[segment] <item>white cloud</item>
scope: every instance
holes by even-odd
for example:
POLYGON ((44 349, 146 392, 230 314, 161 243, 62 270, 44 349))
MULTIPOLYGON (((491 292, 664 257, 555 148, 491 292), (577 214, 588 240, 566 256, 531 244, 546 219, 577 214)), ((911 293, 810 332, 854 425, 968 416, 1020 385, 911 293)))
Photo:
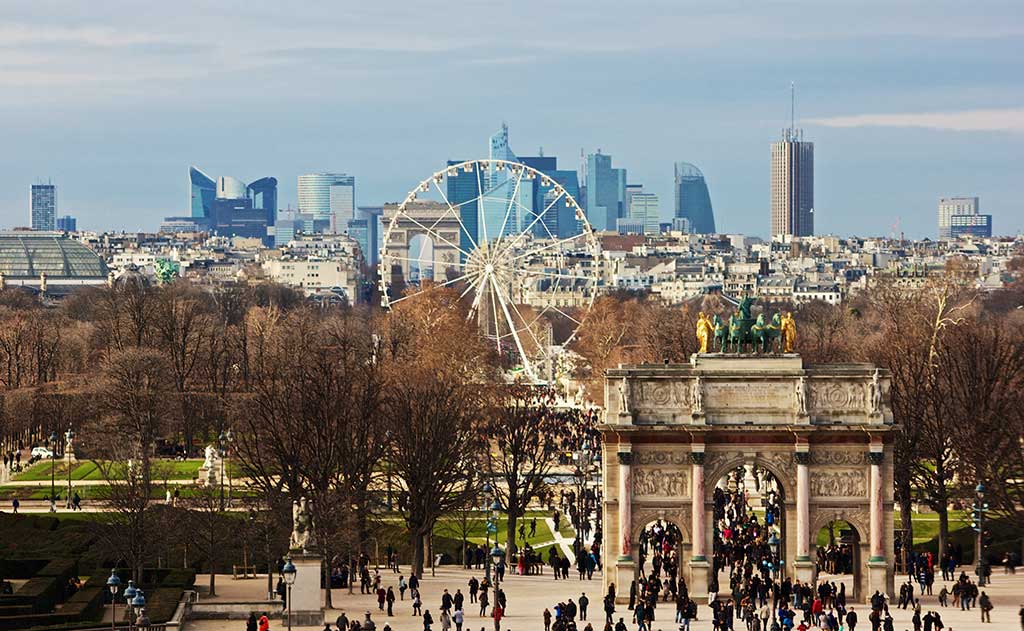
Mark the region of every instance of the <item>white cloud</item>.
POLYGON ((810 123, 831 127, 844 128, 867 127, 912 127, 956 131, 991 131, 1024 132, 1024 108, 1008 108, 1006 109, 981 109, 950 112, 936 112, 869 114, 808 119, 810 123))

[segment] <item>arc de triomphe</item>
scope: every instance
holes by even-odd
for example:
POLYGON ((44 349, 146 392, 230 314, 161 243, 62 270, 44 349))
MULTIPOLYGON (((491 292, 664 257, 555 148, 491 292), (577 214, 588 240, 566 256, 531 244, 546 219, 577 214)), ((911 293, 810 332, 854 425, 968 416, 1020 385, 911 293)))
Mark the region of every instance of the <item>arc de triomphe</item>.
POLYGON ((844 520, 856 530, 854 599, 863 601, 877 590, 892 596, 894 575, 892 444, 893 418, 888 404, 889 374, 869 364, 805 365, 797 354, 758 356, 707 354, 693 356, 690 364, 621 366, 606 373, 603 437, 603 562, 605 589, 614 581, 618 599, 625 600, 637 571, 635 554, 641 529, 658 518, 678 525, 683 537, 679 568, 693 598, 706 599, 713 551, 713 493, 716 483, 734 468, 754 465, 772 473, 781 486, 783 536, 780 546, 784 574, 802 582, 815 580, 816 534, 831 521, 844 520))

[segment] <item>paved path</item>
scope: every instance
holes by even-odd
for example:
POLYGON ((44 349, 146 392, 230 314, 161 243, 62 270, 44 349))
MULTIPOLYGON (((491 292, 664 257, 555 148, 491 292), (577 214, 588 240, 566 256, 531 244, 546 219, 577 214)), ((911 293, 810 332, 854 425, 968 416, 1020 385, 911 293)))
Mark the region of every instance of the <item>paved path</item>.
MULTIPOLYGON (((548 516, 545 520, 548 527, 553 534, 554 538, 554 543, 558 544, 564 556, 568 557, 571 563, 575 565, 576 558, 573 549, 573 539, 563 537, 555 526, 553 519, 548 516)), ((539 544, 533 548, 541 547, 539 544)))
MULTIPOLYGON (((502 631, 542 631, 542 613, 545 608, 552 609, 557 602, 572 598, 576 601, 583 591, 591 599, 590 618, 594 628, 600 631, 603 627, 603 616, 600 610, 601 582, 598 574, 590 581, 579 581, 574 577, 567 581, 555 581, 549 573, 542 576, 507 576, 502 585, 509 599, 509 613, 502 625, 502 631)), ((993 586, 984 588, 993 598, 995 609, 992 613, 993 624, 981 624, 978 610, 967 612, 937 606, 937 596, 925 596, 922 602, 923 610, 935 609, 941 612, 946 631, 1015 631, 1021 628, 1018 611, 1024 600, 1024 572, 1010 577, 996 573, 993 586)), ((340 610, 361 617, 366 610, 372 611, 378 631, 382 631, 386 621, 394 631, 423 631, 421 618, 411 616, 409 600, 395 602, 394 617, 379 614, 374 596, 349 593, 345 590, 332 590, 335 610, 327 612, 327 620, 333 623, 340 610)), ((480 577, 480 572, 446 567, 438 568, 435 577, 426 576, 421 585, 425 610, 429 609, 435 618, 434 631, 439 631, 441 627, 437 616, 442 590, 446 588, 453 594, 457 588, 467 594, 466 583, 472 575, 480 577)), ((218 575, 218 600, 229 601, 264 598, 267 578, 238 580, 218 575)), ((204 621, 190 621, 185 631, 243 631, 244 621, 204 621)), ((488 619, 479 617, 477 608, 467 602, 465 631, 492 630, 494 624, 488 619)), ((671 606, 660 604, 652 631, 676 631, 671 606)), ((897 631, 911 629, 911 611, 893 610, 897 631)), ((700 606, 700 619, 690 626, 693 631, 710 631, 707 606, 700 606)), ((866 631, 871 628, 866 620, 867 608, 854 604, 862 619, 857 628, 866 631)), ((389 571, 381 573, 385 585, 395 585, 398 575, 389 571)), ((629 610, 619 605, 615 618, 628 618, 629 610)), ((285 628, 281 621, 274 620, 271 628, 275 631, 285 628)), ((205 584, 209 579, 201 576, 198 584, 205 584)), ((941 587, 940 580, 935 587, 936 594, 941 587)), ((635 631, 635 625, 629 624, 629 630, 635 631)))

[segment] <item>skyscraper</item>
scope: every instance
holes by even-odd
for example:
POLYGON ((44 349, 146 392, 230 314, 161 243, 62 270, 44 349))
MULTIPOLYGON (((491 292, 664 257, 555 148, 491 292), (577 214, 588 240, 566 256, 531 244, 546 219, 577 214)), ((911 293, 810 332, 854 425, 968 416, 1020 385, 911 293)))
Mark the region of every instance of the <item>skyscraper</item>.
MULTIPOLYGON (((524 226, 522 209, 515 203, 510 204, 514 194, 518 197, 516 201, 521 204, 532 196, 532 190, 522 187, 517 191, 510 173, 507 169, 496 168, 481 176, 485 189, 483 196, 482 221, 478 228, 478 240, 486 238, 492 240, 505 234, 518 233, 524 226)), ((509 146, 508 125, 503 123, 501 129, 489 138, 489 158, 493 160, 501 160, 518 163, 518 158, 509 146)))
MULTIPOLYGON (((950 198, 940 198, 938 206, 938 239, 947 239, 952 237, 953 216, 979 216, 979 197, 952 197, 950 198)), ((958 220, 961 225, 966 224, 965 220, 958 220)))
POLYGON ((35 184, 31 186, 30 222, 32 230, 53 231, 55 227, 57 209, 56 196, 56 186, 51 183, 45 184, 35 184))
POLYGON ((379 259, 379 253, 381 246, 383 210, 383 206, 365 206, 356 208, 355 219, 348 221, 349 235, 356 239, 360 246, 367 264, 371 266, 376 265, 379 259))
POLYGON ((716 228, 712 205, 707 185, 703 174, 695 165, 684 162, 676 162, 674 166, 675 184, 674 188, 675 198, 675 212, 674 217, 687 219, 691 230, 695 233, 704 234, 716 233, 716 228))
POLYGON ((77 221, 75 217, 70 215, 63 215, 65 216, 58 217, 56 221, 56 230, 64 232, 73 232, 77 231, 77 221))
POLYGON ((789 128, 783 130, 782 139, 771 146, 771 235, 811 236, 814 232, 814 144, 803 140, 803 131, 795 127, 795 88, 791 83, 791 118, 789 128))
POLYGON ((626 170, 612 168, 611 156, 603 154, 599 153, 588 155, 586 174, 586 216, 595 231, 616 230, 616 219, 626 216, 626 170))
POLYGON ((629 218, 640 223, 644 234, 649 235, 659 235, 659 211, 660 201, 657 194, 643 191, 642 186, 640 191, 633 191, 629 196, 629 218))
POLYGON ((345 174, 319 173, 298 176, 299 213, 313 215, 314 225, 318 230, 330 230, 336 232, 344 230, 349 220, 355 218, 355 177, 345 174))
POLYGON ((803 140, 802 130, 791 128, 784 131, 782 139, 771 146, 771 235, 811 236, 814 232, 814 175, 813 171, 814 159, 814 144, 803 140))
POLYGON ((207 175, 192 165, 189 169, 191 217, 196 218, 207 218, 211 216, 214 200, 216 196, 216 182, 207 175))
MULTIPOLYGON (((478 180, 476 173, 459 170, 447 177, 446 191, 445 195, 449 203, 458 209, 461 222, 465 229, 460 229, 459 245, 464 252, 471 252, 478 240, 479 223, 478 219, 479 211, 477 198, 480 193, 480 184, 483 180, 478 180)), ((448 160, 448 167, 465 162, 461 160, 448 160)), ((460 254, 460 258, 464 259, 466 255, 460 254)))

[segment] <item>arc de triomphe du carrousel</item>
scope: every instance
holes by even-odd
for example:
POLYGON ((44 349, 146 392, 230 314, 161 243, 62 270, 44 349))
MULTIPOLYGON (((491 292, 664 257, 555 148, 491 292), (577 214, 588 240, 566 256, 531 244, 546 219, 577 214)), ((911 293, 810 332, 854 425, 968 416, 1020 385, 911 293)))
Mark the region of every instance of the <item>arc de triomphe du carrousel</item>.
MULTIPOLYGON (((781 507, 776 545, 781 562, 780 575, 804 582, 816 579, 816 535, 825 525, 842 521, 853 550, 853 592, 847 598, 862 602, 877 590, 892 596, 894 573, 892 414, 888 404, 889 373, 867 364, 806 365, 798 354, 780 352, 775 354, 697 353, 688 364, 621 366, 606 373, 603 437, 603 563, 605 590, 614 582, 618 601, 625 601, 637 573, 640 531, 657 520, 677 526, 681 534, 679 574, 686 579, 690 597, 705 601, 712 572, 714 543, 713 496, 716 485, 735 484, 743 477, 751 491, 768 482, 781 507)), ((719 579, 728 591, 728 568, 723 568, 719 579)))

